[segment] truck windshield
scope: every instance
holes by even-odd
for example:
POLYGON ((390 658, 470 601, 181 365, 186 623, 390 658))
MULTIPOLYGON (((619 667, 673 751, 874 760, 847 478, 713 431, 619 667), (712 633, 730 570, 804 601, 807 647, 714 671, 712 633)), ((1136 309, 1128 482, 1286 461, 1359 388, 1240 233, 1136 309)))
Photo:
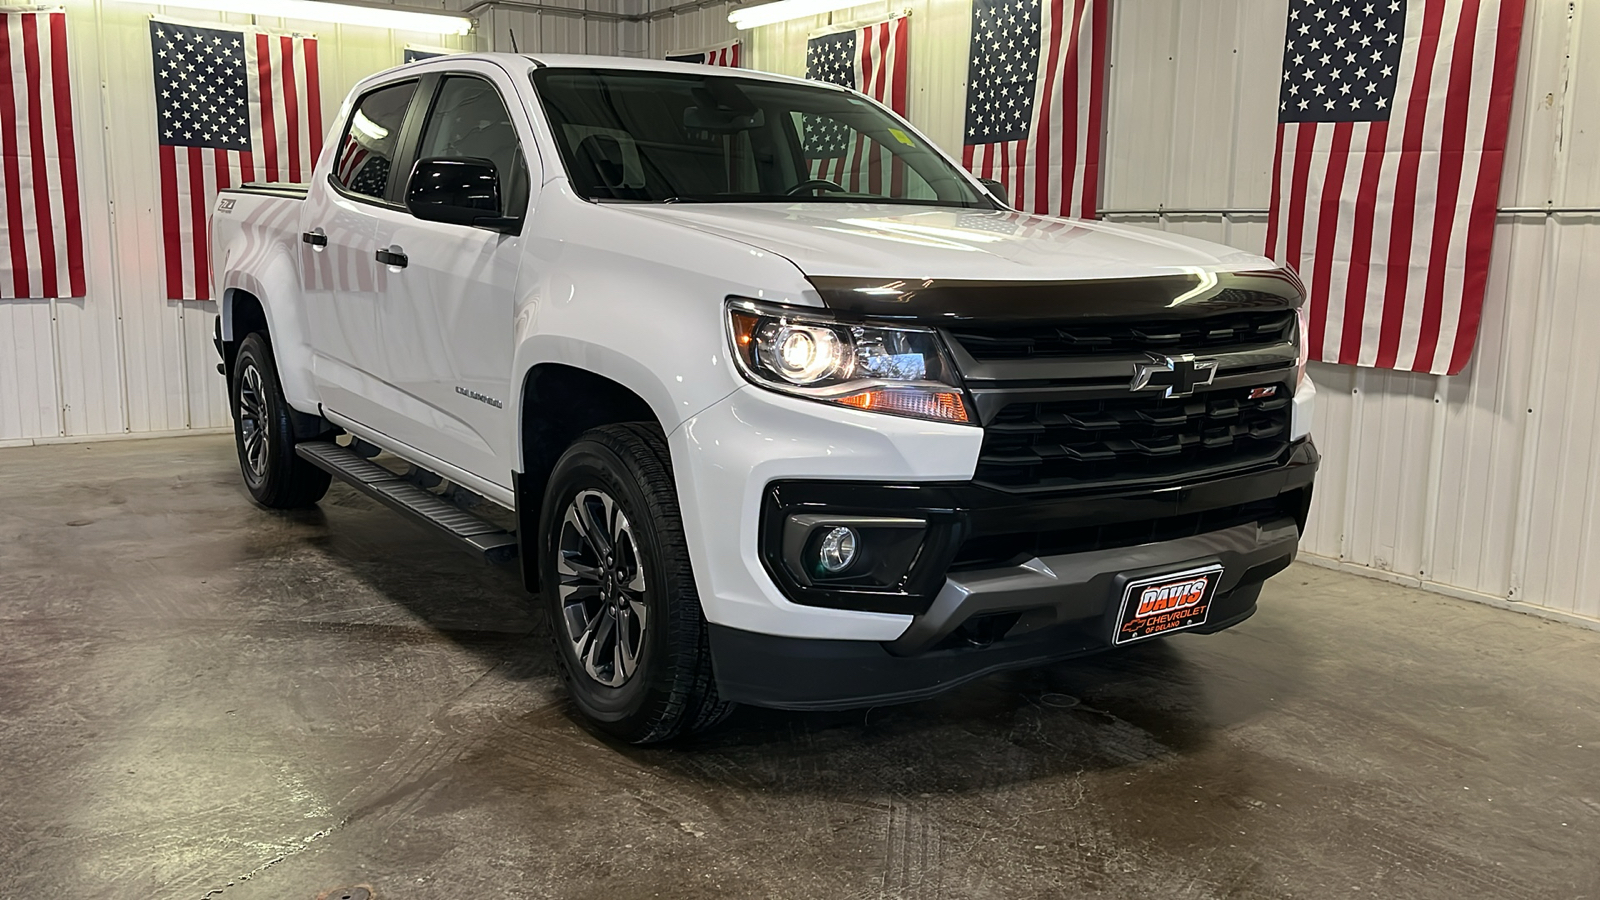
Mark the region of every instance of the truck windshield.
POLYGON ((543 67, 531 74, 576 193, 600 201, 681 202, 872 202, 993 209, 994 204, 900 121, 875 105, 845 91, 718 74, 543 67))

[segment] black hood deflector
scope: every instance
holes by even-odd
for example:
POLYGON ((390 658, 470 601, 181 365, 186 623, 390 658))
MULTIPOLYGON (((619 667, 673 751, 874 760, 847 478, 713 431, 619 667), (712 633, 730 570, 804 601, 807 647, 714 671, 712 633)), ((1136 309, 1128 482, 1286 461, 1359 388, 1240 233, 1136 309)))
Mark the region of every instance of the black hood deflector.
POLYGON ((1191 319, 1235 312, 1292 309, 1304 303, 1304 288, 1298 276, 1289 268, 1238 272, 1165 275, 1128 279, 1053 281, 1006 281, 934 279, 870 279, 813 276, 809 279, 829 308, 847 316, 937 324, 1071 321, 1089 318, 1142 319, 1191 319))

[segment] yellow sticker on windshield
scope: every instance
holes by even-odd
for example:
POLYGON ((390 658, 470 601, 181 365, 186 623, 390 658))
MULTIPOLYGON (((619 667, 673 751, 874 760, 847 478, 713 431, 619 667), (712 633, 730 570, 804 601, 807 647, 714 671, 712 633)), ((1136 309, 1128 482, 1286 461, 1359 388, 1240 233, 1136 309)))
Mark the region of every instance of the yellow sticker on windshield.
POLYGON ((897 128, 891 128, 887 131, 898 141, 907 146, 915 146, 913 140, 903 131, 897 128))

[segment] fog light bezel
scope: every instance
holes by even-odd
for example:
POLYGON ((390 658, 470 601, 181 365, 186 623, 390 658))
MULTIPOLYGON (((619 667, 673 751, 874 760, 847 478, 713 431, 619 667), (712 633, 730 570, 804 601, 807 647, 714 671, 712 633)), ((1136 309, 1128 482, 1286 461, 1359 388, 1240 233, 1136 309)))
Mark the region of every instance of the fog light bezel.
POLYGON ((842 586, 887 591, 898 590, 914 565, 922 544, 927 522, 921 518, 850 515, 806 512, 787 515, 783 520, 782 553, 783 563, 795 580, 803 586, 842 586), (829 533, 843 527, 855 532, 858 544, 855 561, 837 572, 826 571, 820 564, 821 544, 829 533))
POLYGON ((763 566, 787 599, 797 604, 872 612, 918 614, 925 611, 944 582, 944 574, 959 542, 960 515, 953 509, 904 508, 897 503, 900 492, 876 484, 853 490, 843 483, 779 482, 768 485, 763 502, 759 548, 763 566), (852 527, 862 538, 855 563, 831 578, 807 565, 825 534, 833 527, 852 527))

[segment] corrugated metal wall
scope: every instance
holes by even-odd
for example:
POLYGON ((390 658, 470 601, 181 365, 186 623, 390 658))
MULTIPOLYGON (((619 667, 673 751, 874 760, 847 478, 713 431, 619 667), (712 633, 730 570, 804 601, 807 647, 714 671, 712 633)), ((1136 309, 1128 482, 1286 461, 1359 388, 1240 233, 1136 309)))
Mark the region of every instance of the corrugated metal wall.
POLYGON ((612 17, 619 14, 634 15, 640 11, 638 0, 537 0, 540 5, 565 7, 578 13, 559 13, 507 6, 489 8, 478 21, 477 32, 485 42, 484 49, 502 52, 582 53, 603 55, 646 56, 646 26, 642 23, 621 21, 612 17))
MULTIPOLYGON (((1442 590, 1531 604, 1556 613, 1600 617, 1600 594, 1582 590, 1600 552, 1594 521, 1600 508, 1600 354, 1586 352, 1600 334, 1600 304, 1593 303, 1600 257, 1600 217, 1590 214, 1505 214, 1500 217, 1483 329, 1472 365, 1454 379, 1313 365, 1321 391, 1317 437, 1326 457, 1306 549, 1327 558, 1442 590)), ((226 420, 209 344, 211 306, 163 301, 154 290, 154 155, 143 17, 159 8, 70 2, 91 258, 90 295, 85 301, 0 301, 0 440, 221 426, 226 420)), ((1268 190, 1284 3, 1280 0, 1117 0, 1113 37, 1104 204, 1108 209, 1232 209, 1235 214, 1120 215, 1122 219, 1256 248, 1263 241, 1268 190)), ((1530 0, 1501 206, 1594 208, 1600 201, 1600 13, 1565 0, 1530 0)), ((743 34, 754 66, 795 75, 803 71, 805 38, 819 29, 910 11, 912 18, 911 117, 943 146, 959 149, 970 5, 965 0, 871 4, 743 34)), ((491 10, 479 23, 484 47, 529 50, 659 56, 737 37, 720 3, 645 24, 507 8, 491 10)), ((322 35, 328 112, 356 78, 394 62, 407 41, 438 44, 439 37, 302 24, 322 35)), ((630 13, 668 8, 673 0, 588 0, 593 11, 630 13)))

